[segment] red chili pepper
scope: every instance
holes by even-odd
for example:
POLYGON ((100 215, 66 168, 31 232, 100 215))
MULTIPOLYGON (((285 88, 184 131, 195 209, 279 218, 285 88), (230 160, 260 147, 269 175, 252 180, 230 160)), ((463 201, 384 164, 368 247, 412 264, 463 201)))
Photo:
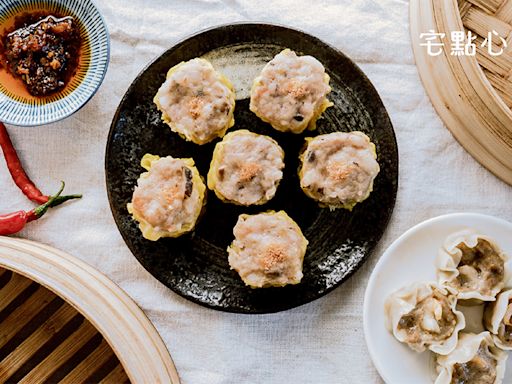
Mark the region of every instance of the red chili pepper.
POLYGON ((44 195, 29 178, 24 170, 20 160, 14 148, 4 124, 0 122, 0 146, 2 149, 8 168, 15 183, 29 199, 37 203, 43 204, 49 201, 49 196, 44 195))
POLYGON ((22 230, 28 221, 28 213, 25 211, 19 211, 9 214, 0 216, 0 235, 10 235, 18 232, 22 230))
POLYGON ((77 198, 81 198, 81 195, 72 195, 60 196, 63 190, 65 185, 63 181, 61 187, 55 195, 51 196, 47 202, 29 211, 19 211, 4 215, 0 215, 0 235, 10 235, 21 231, 27 223, 38 219, 44 215, 50 207, 54 207, 63 203, 68 200, 77 198))

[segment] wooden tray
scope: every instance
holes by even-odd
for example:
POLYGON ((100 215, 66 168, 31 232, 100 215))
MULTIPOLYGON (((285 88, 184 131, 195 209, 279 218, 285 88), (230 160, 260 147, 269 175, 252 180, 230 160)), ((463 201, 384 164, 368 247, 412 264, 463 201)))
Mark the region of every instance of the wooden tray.
POLYGON ((473 157, 497 176, 512 186, 512 93, 512 0, 410 0, 410 19, 412 43, 417 67, 426 90, 436 110, 455 137, 473 157), (450 54, 450 39, 451 31, 465 31, 470 30, 476 36, 477 56, 456 56, 450 54), (445 46, 442 54, 434 57, 428 55, 425 47, 419 45, 425 41, 420 38, 420 34, 431 30, 445 34, 443 41, 445 46), (486 48, 479 47, 489 31, 497 31, 509 44, 503 55, 494 57, 489 55, 486 48))
POLYGON ((179 383, 179 378, 169 353, 155 329, 141 310, 121 289, 99 272, 74 257, 49 247, 25 240, 0 237, 0 382, 21 383, 89 383, 93 382, 110 383, 179 383))

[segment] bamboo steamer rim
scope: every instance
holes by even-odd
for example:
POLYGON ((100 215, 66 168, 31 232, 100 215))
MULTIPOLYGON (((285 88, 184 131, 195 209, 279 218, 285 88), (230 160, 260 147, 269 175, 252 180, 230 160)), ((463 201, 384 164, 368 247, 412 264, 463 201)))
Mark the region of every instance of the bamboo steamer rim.
POLYGON ((103 336, 118 358, 132 383, 166 383, 179 384, 180 380, 172 359, 159 334, 144 313, 124 291, 104 275, 82 261, 66 253, 45 245, 27 240, 0 236, 0 267, 7 269, 33 280, 58 295, 84 316, 103 336))
POLYGON ((423 84, 435 109, 447 127, 458 141, 473 157, 494 174, 512 186, 512 112, 493 87, 480 66, 475 56, 452 56, 447 48, 446 39, 442 55, 434 57, 428 56, 426 49, 420 45, 420 33, 432 30, 450 36, 450 31, 465 31, 459 12, 457 0, 410 0, 410 30, 416 64, 423 84))

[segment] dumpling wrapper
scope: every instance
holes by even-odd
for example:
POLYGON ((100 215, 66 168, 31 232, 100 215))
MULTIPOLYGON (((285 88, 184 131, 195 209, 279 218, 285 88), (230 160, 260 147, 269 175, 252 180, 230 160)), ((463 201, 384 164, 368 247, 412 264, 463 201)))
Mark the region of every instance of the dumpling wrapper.
POLYGON ((284 49, 265 65, 258 77, 256 77, 251 88, 251 93, 249 109, 265 122, 271 124, 273 128, 279 131, 300 134, 306 129, 314 130, 318 120, 326 109, 335 105, 326 98, 331 91, 329 84, 330 78, 322 64, 315 58, 309 55, 299 56, 289 49, 284 49))
POLYGON ((219 141, 215 146, 207 178, 208 188, 214 191, 217 197, 222 201, 244 206, 265 204, 275 196, 279 184, 283 176, 284 160, 284 151, 275 140, 268 136, 257 134, 244 129, 229 132, 220 143, 219 141))
POLYGON ((204 209, 206 202, 206 187, 203 180, 196 167, 192 158, 179 159, 170 157, 162 158, 160 156, 149 154, 145 154, 141 160, 141 166, 148 171, 141 174, 137 183, 137 188, 141 179, 147 179, 150 175, 151 169, 157 162, 170 158, 174 161, 179 161, 190 170, 192 178, 192 195, 197 197, 191 204, 193 207, 193 215, 184 222, 179 229, 171 231, 162 228, 156 227, 146 220, 143 215, 136 210, 133 203, 133 197, 131 202, 127 204, 127 210, 132 215, 133 219, 139 223, 139 227, 144 238, 152 241, 156 241, 164 237, 178 237, 194 229, 198 219, 204 209))
MULTIPOLYGON (((436 353, 441 354, 448 354, 457 346, 458 334, 466 325, 464 316, 461 312, 456 310, 457 299, 454 293, 434 282, 419 282, 403 288, 395 292, 388 297, 385 304, 386 326, 399 342, 405 343, 412 349, 418 352, 422 352, 427 348, 436 353), (407 343, 407 331, 403 329, 399 329, 399 323, 403 316, 408 314, 416 308, 419 303, 433 295, 435 291, 441 295, 446 297, 456 322, 453 331, 447 339, 434 341, 423 340, 419 343, 407 343)), ((421 327, 424 331, 432 333, 440 333, 439 322, 442 314, 440 306, 434 304, 427 307, 428 312, 421 322, 421 327)))
POLYGON ((488 304, 484 313, 484 324, 487 330, 491 332, 495 343, 498 347, 504 350, 512 350, 512 334, 509 342, 503 338, 507 332, 512 332, 512 289, 509 290, 504 291, 499 294, 496 301, 488 304))
POLYGON ((461 333, 457 346, 451 353, 445 356, 437 356, 437 368, 438 375, 435 384, 451 384, 453 376, 455 365, 467 363, 477 356, 482 343, 486 347, 489 357, 495 359, 496 363, 496 377, 492 384, 498 384, 502 383, 506 367, 507 353, 496 347, 489 332, 483 332, 479 334, 461 333))
POLYGON ((308 243, 299 226, 285 211, 269 211, 253 215, 247 214, 241 214, 233 230, 235 238, 228 248, 228 261, 231 268, 237 271, 244 283, 252 288, 282 287, 289 284, 299 284, 303 276, 303 262, 308 243))
POLYGON ((201 145, 205 144, 219 137, 223 137, 228 129, 234 125, 235 93, 234 87, 226 77, 215 69, 209 61, 201 58, 195 58, 186 62, 182 62, 172 67, 167 73, 166 80, 160 87, 153 100, 158 109, 162 114, 161 119, 170 127, 172 131, 177 133, 186 140, 201 145))
POLYGON ((458 298, 461 300, 471 300, 467 303, 479 303, 482 301, 494 301, 496 296, 505 286, 510 279, 510 266, 508 263, 508 258, 501 250, 494 240, 471 229, 467 229, 448 236, 438 254, 436 261, 438 280, 440 284, 449 286, 458 291, 458 298), (480 239, 489 243, 496 253, 504 261, 504 269, 503 278, 487 292, 486 283, 478 272, 474 268, 466 266, 459 267, 463 254, 460 248, 458 248, 460 244, 464 244, 471 249, 476 247, 480 239), (465 280, 473 280, 478 279, 481 280, 473 284, 479 288, 467 290, 460 290, 454 283, 458 278, 463 271, 465 280))

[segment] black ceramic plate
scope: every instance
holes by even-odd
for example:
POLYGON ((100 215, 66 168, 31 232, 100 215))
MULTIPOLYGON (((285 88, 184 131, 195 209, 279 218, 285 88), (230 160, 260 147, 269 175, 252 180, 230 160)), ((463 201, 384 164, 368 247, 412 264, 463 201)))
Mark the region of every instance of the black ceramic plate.
POLYGON ((112 212, 123 238, 139 262, 155 277, 175 292, 197 303, 219 310, 247 313, 265 313, 288 309, 316 299, 338 286, 363 264, 382 235, 391 216, 396 196, 398 173, 398 157, 396 140, 390 120, 378 94, 363 72, 345 55, 314 37, 299 31, 267 24, 235 24, 207 30, 180 42, 149 65, 133 82, 123 99, 113 120, 106 150, 106 181, 112 212), (246 208, 220 202, 213 193, 209 193, 206 211, 193 233, 174 239, 162 239, 156 242, 145 240, 126 208, 142 169, 139 164, 144 153, 177 157, 193 157, 201 174, 206 177, 215 142, 201 146, 184 141, 164 124, 152 100, 160 85, 164 82, 167 70, 178 63, 200 56, 207 58, 234 83, 237 93, 234 130, 243 128, 270 136, 277 140, 286 152, 284 177, 273 200, 262 206, 246 208), (306 137, 329 132, 359 130, 365 132, 376 145, 381 171, 375 181, 374 191, 368 199, 355 207, 353 211, 321 209, 301 191, 297 175, 298 155, 306 137), (322 62, 331 78, 332 91, 328 98, 335 103, 319 121, 317 131, 297 135, 277 132, 250 112, 248 96, 251 83, 265 63, 284 48, 290 48, 298 53, 312 55, 322 62), (226 249, 233 239, 232 230, 240 213, 256 213, 270 209, 286 211, 300 226, 309 243, 304 262, 304 278, 300 284, 281 288, 253 289, 245 286, 235 271, 229 269, 226 249))

